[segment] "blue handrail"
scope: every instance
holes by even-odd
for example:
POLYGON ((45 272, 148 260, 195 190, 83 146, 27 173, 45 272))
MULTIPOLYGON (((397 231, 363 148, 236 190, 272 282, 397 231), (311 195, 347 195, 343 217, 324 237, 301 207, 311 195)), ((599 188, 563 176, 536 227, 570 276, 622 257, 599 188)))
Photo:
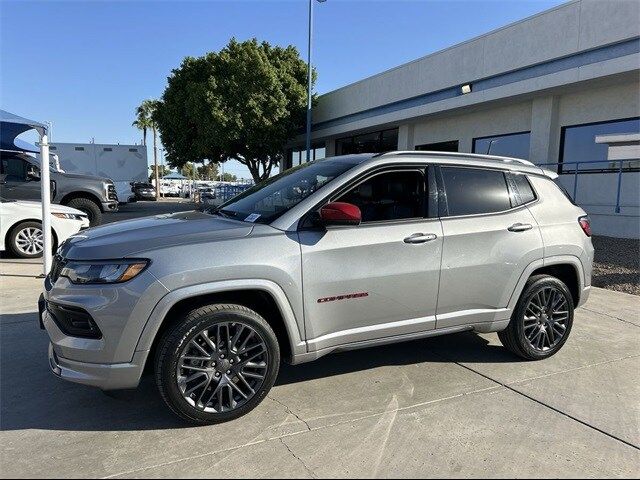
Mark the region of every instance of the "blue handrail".
POLYGON ((618 163, 618 178, 615 213, 620 213, 621 209, 620 202, 621 196, 622 176, 624 172, 623 168, 624 162, 628 162, 639 161, 636 159, 622 159, 618 160, 605 160, 566 162, 558 162, 537 164, 537 166, 543 167, 546 166, 554 166, 558 167, 558 173, 562 173, 560 166, 575 165, 575 168, 573 172, 574 176, 573 195, 573 201, 577 202, 577 196, 578 174, 581 173, 586 173, 590 171, 580 171, 579 166, 585 164, 607 163, 609 164, 614 163, 618 163))

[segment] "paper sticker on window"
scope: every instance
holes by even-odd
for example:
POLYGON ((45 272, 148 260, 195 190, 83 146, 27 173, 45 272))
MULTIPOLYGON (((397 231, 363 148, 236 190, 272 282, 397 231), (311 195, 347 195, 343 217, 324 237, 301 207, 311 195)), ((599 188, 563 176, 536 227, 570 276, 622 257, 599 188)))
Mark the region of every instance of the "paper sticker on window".
POLYGON ((254 213, 245 218, 245 221, 248 222, 254 222, 258 220, 258 219, 262 215, 254 213))

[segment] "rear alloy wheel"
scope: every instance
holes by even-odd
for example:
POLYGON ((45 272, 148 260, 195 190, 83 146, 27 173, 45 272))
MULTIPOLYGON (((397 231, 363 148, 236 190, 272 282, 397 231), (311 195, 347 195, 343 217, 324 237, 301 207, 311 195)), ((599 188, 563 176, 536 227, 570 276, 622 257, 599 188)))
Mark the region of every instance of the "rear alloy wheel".
POLYGON ((280 358, 278 343, 274 332, 265 320, 255 312, 239 305, 211 305, 194 310, 187 315, 184 323, 179 324, 161 340, 156 361, 156 377, 159 389, 168 406, 178 415, 191 422, 201 424, 210 424, 228 421, 246 414, 261 402, 273 385, 278 373, 280 358))
POLYGON ((573 324, 574 310, 573 299, 566 285, 557 278, 545 275, 539 275, 531 278, 527 283, 515 309, 508 327, 498 334, 501 341, 505 347, 517 355, 529 360, 535 360, 547 358, 558 352, 567 340, 573 324))
POLYGON ((9 239, 9 246, 13 254, 22 258, 36 258, 42 255, 44 248, 44 242, 42 228, 40 222, 24 222, 13 229, 9 239))
POLYGON ((540 352, 545 352, 554 348, 564 337, 567 330, 567 323, 569 318, 568 301, 561 290, 554 286, 547 286, 541 288, 530 300, 524 315, 524 333, 530 347, 540 352))

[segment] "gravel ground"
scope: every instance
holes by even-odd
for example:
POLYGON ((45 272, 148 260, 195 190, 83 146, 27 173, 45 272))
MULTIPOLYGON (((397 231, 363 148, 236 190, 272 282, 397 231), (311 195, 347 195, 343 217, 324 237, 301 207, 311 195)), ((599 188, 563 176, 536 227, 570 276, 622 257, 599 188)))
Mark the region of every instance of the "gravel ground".
POLYGON ((640 295, 640 240, 598 236, 592 238, 595 249, 595 255, 592 285, 637 295, 640 295))

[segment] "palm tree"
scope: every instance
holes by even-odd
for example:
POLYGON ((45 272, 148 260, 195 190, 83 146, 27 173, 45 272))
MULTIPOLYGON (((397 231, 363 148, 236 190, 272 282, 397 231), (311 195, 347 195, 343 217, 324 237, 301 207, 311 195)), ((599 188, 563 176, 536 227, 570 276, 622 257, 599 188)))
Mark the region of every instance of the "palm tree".
POLYGON ((136 108, 136 120, 131 124, 135 127, 143 131, 143 145, 146 145, 147 129, 151 129, 153 133, 154 157, 154 167, 156 182, 156 198, 159 199, 160 193, 158 174, 157 149, 157 131, 154 116, 158 104, 158 100, 150 100, 145 100, 136 108))

